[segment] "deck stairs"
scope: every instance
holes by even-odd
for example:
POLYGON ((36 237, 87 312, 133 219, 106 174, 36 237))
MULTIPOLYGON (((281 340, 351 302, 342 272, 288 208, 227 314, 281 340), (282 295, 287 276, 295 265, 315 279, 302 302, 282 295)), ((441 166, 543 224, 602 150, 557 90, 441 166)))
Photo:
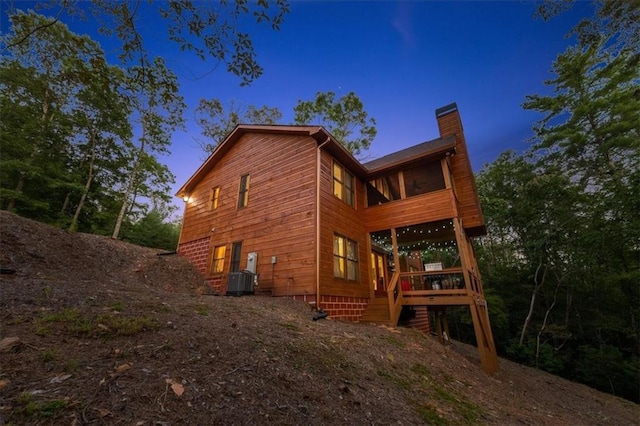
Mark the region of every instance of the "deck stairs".
MULTIPOLYGON (((498 369, 498 361, 490 325, 486 302, 482 296, 476 293, 475 297, 461 296, 454 296, 454 298, 440 297, 434 295, 413 297, 411 293, 421 293, 417 292, 407 291, 405 295, 397 289, 398 276, 394 276, 387 291, 387 297, 376 297, 372 298, 360 321, 363 322, 374 323, 397 326, 403 306, 426 306, 438 312, 445 313, 448 306, 469 306, 475 333, 478 342, 478 346, 482 367, 487 373, 492 374, 498 369)), ((436 314, 436 332, 441 339, 443 332, 449 333, 445 314, 444 321, 440 321, 440 317, 436 314)))
POLYGON ((371 300, 361 319, 361 322, 366 322, 384 324, 390 325, 391 321, 388 298, 384 297, 376 297, 371 300))

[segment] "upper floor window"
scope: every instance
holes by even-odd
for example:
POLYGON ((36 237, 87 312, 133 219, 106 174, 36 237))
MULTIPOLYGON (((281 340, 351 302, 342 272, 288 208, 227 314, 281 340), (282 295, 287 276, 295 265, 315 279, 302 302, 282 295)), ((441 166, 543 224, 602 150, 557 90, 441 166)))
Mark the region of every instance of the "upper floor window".
POLYGON ((367 199, 368 206, 371 206, 386 203, 390 201, 401 199, 399 177, 397 172, 387 175, 378 177, 369 181, 367 184, 367 199))
POLYGON ((223 246, 217 246, 214 248, 213 255, 212 267, 211 272, 214 273, 222 273, 224 270, 224 263, 226 251, 226 246, 222 245, 223 246))
POLYGON ((355 281, 358 281, 358 251, 356 242, 340 235, 334 233, 334 243, 333 247, 334 257, 334 277, 355 281))
POLYGON ((213 210, 217 209, 218 205, 219 198, 220 192, 220 187, 214 187, 216 188, 212 188, 210 195, 209 206, 209 210, 213 210))
POLYGON ((334 161, 333 164, 333 192, 335 196, 343 201, 350 206, 354 208, 355 202, 355 181, 354 176, 341 165, 334 161))
POLYGON ((248 203, 250 178, 249 173, 245 175, 241 176, 240 187, 239 189, 238 208, 246 207, 248 203))

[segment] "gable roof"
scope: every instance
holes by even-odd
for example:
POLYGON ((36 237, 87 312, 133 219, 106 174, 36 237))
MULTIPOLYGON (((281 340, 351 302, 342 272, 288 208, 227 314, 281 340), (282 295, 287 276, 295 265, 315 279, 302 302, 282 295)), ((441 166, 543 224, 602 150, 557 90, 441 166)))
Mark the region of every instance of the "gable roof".
POLYGON ((309 136, 315 139, 317 143, 325 148, 345 166, 355 174, 361 177, 366 176, 366 170, 362 165, 354 156, 325 129, 321 126, 287 125, 253 125, 239 124, 234 129, 216 148, 196 171, 177 192, 176 196, 182 197, 189 194, 193 189, 214 167, 243 135, 250 133, 277 134, 309 136))

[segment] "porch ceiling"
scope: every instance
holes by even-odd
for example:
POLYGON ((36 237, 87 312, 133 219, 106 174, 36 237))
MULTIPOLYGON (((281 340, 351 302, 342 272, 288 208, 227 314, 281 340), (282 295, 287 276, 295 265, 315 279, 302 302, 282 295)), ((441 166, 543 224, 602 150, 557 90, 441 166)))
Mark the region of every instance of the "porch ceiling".
MULTIPOLYGON (((456 241, 455 231, 451 220, 445 220, 398 228, 396 230, 396 240, 400 249, 410 250, 413 249, 417 250, 426 249, 433 245, 450 246, 455 245, 456 241)), ((388 248, 392 246, 391 237, 390 232, 377 232, 372 234, 376 246, 388 248)))

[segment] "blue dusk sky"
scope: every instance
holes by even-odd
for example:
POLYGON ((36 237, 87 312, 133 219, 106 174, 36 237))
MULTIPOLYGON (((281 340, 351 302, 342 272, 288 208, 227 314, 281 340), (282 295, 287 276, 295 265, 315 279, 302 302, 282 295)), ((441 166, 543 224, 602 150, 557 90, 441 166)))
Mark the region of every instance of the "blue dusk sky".
MULTIPOLYGON (((176 176, 174 193, 202 163, 203 155, 196 140, 202 137, 194 119, 194 110, 201 98, 218 98, 226 104, 231 100, 244 105, 278 107, 283 114, 283 123, 293 122, 293 108, 299 100, 311 100, 318 91, 333 91, 339 97, 353 91, 360 97, 367 112, 376 119, 378 133, 365 157, 369 160, 438 137, 435 109, 453 102, 458 104, 473 167, 476 172, 506 149, 523 150, 532 134, 532 126, 541 115, 521 108, 526 95, 550 93, 544 82, 553 77, 550 72, 553 60, 573 42, 565 36, 580 19, 593 13, 592 2, 580 1, 571 9, 548 22, 533 18, 539 1, 352 1, 291 1, 291 9, 279 31, 272 31, 268 25, 248 26, 264 74, 248 87, 240 87, 240 79, 226 72, 225 65, 200 61, 167 41, 164 27, 153 7, 145 3, 137 23, 152 54, 162 56, 180 79, 181 91, 188 106, 186 131, 176 132, 172 138, 171 155, 163 159, 176 176)), ((101 39, 94 22, 63 19, 73 32, 90 34, 116 60, 118 41, 101 39)), ((6 4, 3 0, 2 32, 6 32, 6 4)), ((35 3, 17 2, 16 7, 23 9, 32 8, 35 3)))

